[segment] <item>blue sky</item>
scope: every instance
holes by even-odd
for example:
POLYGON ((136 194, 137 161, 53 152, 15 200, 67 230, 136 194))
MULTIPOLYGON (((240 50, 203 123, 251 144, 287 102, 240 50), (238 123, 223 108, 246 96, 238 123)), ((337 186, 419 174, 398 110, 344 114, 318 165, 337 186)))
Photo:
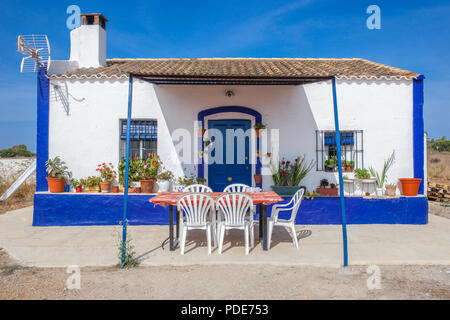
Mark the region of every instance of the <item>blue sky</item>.
POLYGON ((77 1, 73 2, 55 1, 2 1, 0 5, 2 19, 0 29, 0 149, 23 143, 35 151, 36 123, 36 74, 20 74, 19 69, 21 55, 16 52, 16 36, 20 34, 47 34, 50 41, 53 59, 60 60, 69 58, 69 31, 66 27, 66 8, 72 4, 78 5, 82 12, 102 12, 110 21, 107 27, 107 58, 194 57, 333 57, 338 58, 359 57, 425 74, 425 128, 431 137, 450 136, 450 78, 450 1, 329 1, 307 0, 293 1, 283 0, 265 1, 214 1, 113 1, 77 1), (381 8, 381 30, 366 29, 366 8, 374 3, 381 8))

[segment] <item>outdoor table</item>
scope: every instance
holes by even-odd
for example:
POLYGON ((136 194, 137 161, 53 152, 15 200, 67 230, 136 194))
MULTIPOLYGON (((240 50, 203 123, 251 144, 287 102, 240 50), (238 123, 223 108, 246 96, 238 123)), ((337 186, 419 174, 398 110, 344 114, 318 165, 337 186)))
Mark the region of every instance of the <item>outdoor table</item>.
MULTIPOLYGON (((179 212, 176 208, 177 202, 180 197, 189 193, 183 192, 161 192, 151 199, 149 201, 157 205, 169 206, 169 228, 170 250, 171 251, 175 250, 176 246, 179 241, 179 212), (176 211, 176 239, 174 239, 174 207, 176 211)), ((253 204, 259 206, 259 237, 262 242, 263 251, 268 249, 267 237, 267 206, 274 203, 284 201, 278 194, 272 191, 263 191, 261 192, 256 192, 252 193, 246 192, 253 200, 253 204)), ((226 194, 223 192, 205 193, 210 196, 215 200, 221 195, 226 194)))

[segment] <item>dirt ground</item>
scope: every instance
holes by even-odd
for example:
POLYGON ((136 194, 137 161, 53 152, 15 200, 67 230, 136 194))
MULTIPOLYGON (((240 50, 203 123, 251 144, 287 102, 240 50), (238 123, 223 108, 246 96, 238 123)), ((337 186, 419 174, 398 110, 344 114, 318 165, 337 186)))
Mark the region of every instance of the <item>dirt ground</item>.
POLYGON ((439 152, 428 148, 427 153, 427 169, 428 181, 434 183, 450 184, 450 152, 439 152))
MULTIPOLYGON (((450 266, 380 266, 380 289, 368 289, 367 283, 372 274, 367 273, 367 266, 353 266, 346 269, 311 267, 224 265, 177 267, 168 266, 160 267, 142 267, 126 270, 115 268, 80 268, 80 289, 68 289, 66 283, 71 275, 61 268, 25 268, 16 264, 4 251, 0 250, 0 299, 177 299, 450 299, 450 266)), ((76 285, 76 281, 69 282, 69 286, 76 285)))

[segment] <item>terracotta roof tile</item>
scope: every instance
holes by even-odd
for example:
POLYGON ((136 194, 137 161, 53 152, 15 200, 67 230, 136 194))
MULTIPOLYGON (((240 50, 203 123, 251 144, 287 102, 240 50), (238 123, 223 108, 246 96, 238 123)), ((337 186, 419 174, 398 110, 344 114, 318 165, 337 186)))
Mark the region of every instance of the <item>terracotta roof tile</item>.
POLYGON ((410 79, 418 77, 419 73, 416 73, 358 58, 346 59, 321 59, 299 58, 201 58, 197 59, 107 59, 107 66, 95 68, 80 68, 76 70, 53 76, 58 78, 125 77, 130 73, 139 76, 151 78, 206 79, 236 79, 257 80, 284 79, 319 78, 335 76, 339 78, 397 78, 410 79))

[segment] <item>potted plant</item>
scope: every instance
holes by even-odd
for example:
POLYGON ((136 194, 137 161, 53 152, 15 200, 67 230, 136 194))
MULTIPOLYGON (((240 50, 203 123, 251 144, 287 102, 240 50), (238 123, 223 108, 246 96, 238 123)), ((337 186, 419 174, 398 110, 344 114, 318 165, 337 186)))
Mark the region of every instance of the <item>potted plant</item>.
POLYGON ((321 195, 324 196, 337 196, 338 194, 338 189, 336 186, 336 184, 332 183, 330 184, 327 179, 321 179, 320 182, 319 188, 316 189, 316 192, 321 195), (330 186, 330 188, 327 187, 330 186))
POLYGON ((71 179, 70 182, 72 186, 72 187, 76 193, 81 193, 82 191, 82 184, 80 180, 75 179, 71 179))
POLYGON ((199 185, 200 184, 204 185, 205 184, 207 180, 206 178, 198 177, 197 176, 196 181, 199 185))
POLYGON ((363 168, 363 169, 358 168, 354 170, 355 174, 355 178, 357 179, 364 180, 369 180, 371 177, 370 173, 367 169, 363 168))
POLYGON ((255 130, 255 134, 258 139, 260 136, 260 131, 264 130, 265 128, 266 130, 266 125, 262 123, 256 123, 254 126, 255 130))
POLYGON ((282 160, 279 164, 277 169, 272 163, 272 177, 274 182, 274 186, 271 186, 274 191, 280 195, 290 196, 294 194, 301 188, 299 184, 312 169, 316 163, 313 160, 307 164, 305 156, 301 157, 299 155, 293 162, 287 161, 282 160))
POLYGON ((346 164, 349 172, 352 172, 354 168, 355 164, 355 162, 353 161, 347 161, 346 164))
POLYGON ((98 168, 95 170, 98 171, 100 175, 100 181, 99 183, 101 192, 105 193, 109 193, 111 189, 112 182, 116 177, 117 172, 113 169, 112 163, 106 164, 107 163, 103 163, 98 165, 98 168))
POLYGON ((171 171, 167 170, 160 173, 157 177, 159 189, 159 192, 168 192, 170 189, 170 185, 174 177, 173 173, 171 171))
POLYGON ((162 163, 160 160, 159 155, 150 153, 149 152, 147 160, 138 162, 138 171, 135 173, 139 173, 140 179, 140 186, 143 193, 153 193, 153 186, 156 181, 157 176, 161 168, 162 163))
POLYGON ((255 184, 259 185, 260 183, 261 185, 262 179, 262 175, 260 174, 254 174, 254 178, 255 184))
POLYGON ((336 171, 337 161, 337 157, 335 156, 331 156, 325 161, 324 166, 325 164, 325 171, 332 172, 336 171))
POLYGON ((386 195, 391 196, 395 196, 396 194, 396 188, 397 188, 396 184, 386 184, 385 187, 386 191, 386 195))
POLYGON ((418 178, 400 178, 399 180, 401 184, 401 190, 403 195, 406 196, 417 196, 422 179, 418 178))
POLYGON ((49 191, 53 193, 57 193, 64 192, 65 188, 66 179, 69 180, 71 176, 71 173, 67 171, 68 167, 64 165, 64 163, 58 155, 55 158, 47 160, 45 164, 46 166, 46 171, 48 175, 47 179, 49 191))
POLYGON ((387 173, 394 162, 395 158, 395 150, 388 159, 384 161, 383 169, 382 169, 381 173, 375 171, 374 167, 370 167, 370 174, 376 178, 376 184, 377 186, 376 191, 376 195, 378 196, 382 196, 383 194, 383 188, 387 177, 387 173))
POLYGON ((196 182, 196 177, 195 179, 192 175, 189 177, 185 175, 183 177, 179 177, 178 180, 178 184, 184 187, 195 184, 196 182))
POLYGON ((99 192, 100 190, 100 184, 101 178, 96 176, 89 176, 89 177, 85 179, 81 179, 81 181, 84 187, 85 187, 85 191, 90 192, 99 192))

